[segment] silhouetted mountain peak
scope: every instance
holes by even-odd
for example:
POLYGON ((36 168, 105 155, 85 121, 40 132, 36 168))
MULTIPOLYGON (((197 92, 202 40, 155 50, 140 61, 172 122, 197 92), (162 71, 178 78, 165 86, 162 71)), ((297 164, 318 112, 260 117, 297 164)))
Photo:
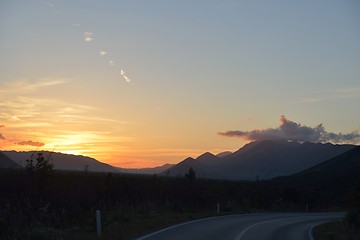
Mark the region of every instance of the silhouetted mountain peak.
POLYGON ((233 153, 229 151, 224 151, 226 152, 222 152, 215 155, 218 156, 216 157, 223 158, 233 153))
POLYGON ((189 157, 185 159, 178 164, 180 164, 192 162, 196 161, 195 160, 195 159, 191 157, 189 157))
POLYGON ((209 152, 206 152, 196 158, 198 160, 208 158, 214 158, 215 156, 215 158, 217 157, 213 154, 209 152))

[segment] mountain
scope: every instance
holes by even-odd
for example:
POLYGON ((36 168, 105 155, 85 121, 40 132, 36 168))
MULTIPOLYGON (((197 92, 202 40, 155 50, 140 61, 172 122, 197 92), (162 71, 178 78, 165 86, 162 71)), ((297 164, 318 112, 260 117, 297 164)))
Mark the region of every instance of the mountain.
POLYGON ((310 182, 312 185, 322 183, 324 183, 320 185, 330 185, 332 186, 342 184, 348 184, 352 182, 356 182, 360 183, 360 145, 331 159, 323 162, 305 170, 290 176, 289 176, 288 180, 293 183, 310 182))
POLYGON ((308 168, 354 148, 354 145, 334 145, 329 143, 325 144, 319 143, 303 143, 283 141, 273 141, 268 140, 264 141, 256 141, 248 144, 237 151, 221 158, 209 153, 204 154, 195 159, 189 158, 170 168, 167 174, 174 176, 182 176, 192 167, 195 171, 198 177, 219 179, 236 180, 254 180, 258 177, 261 179, 269 179, 280 176, 290 175, 308 168))
POLYGON ((185 175, 189 170, 191 168, 196 172, 196 176, 204 178, 208 177, 209 167, 203 163, 194 159, 190 157, 189 157, 165 171, 161 173, 162 175, 173 176, 185 176, 185 175))
POLYGON ((196 172, 196 176, 202 178, 211 178, 210 173, 211 173, 213 169, 217 168, 217 166, 221 165, 223 161, 223 158, 216 156, 211 153, 207 152, 194 159, 190 157, 177 164, 170 168, 166 171, 162 173, 167 175, 174 176, 184 176, 189 171, 190 167, 196 172))
POLYGON ((21 168, 21 166, 16 163, 7 156, 4 153, 0 152, 0 168, 17 169, 21 168))
MULTIPOLYGON (((108 164, 103 163, 93 158, 83 156, 79 155, 74 155, 54 152, 40 151, 44 154, 45 158, 50 157, 50 162, 54 165, 54 169, 65 170, 85 171, 98 172, 119 172, 116 168, 108 164)), ((11 159, 19 165, 25 168, 26 160, 32 157, 36 158, 36 152, 26 152, 6 151, 1 152, 11 159)))
POLYGON ((245 179, 252 180, 258 177, 261 179, 270 179, 279 176, 290 175, 303 170, 334 157, 355 147, 354 145, 335 145, 328 143, 324 144, 320 143, 303 143, 283 141, 271 141, 267 140, 250 143, 231 155, 227 156, 225 164, 218 169, 214 170, 212 176, 223 179, 245 179))
POLYGON ((229 151, 224 151, 226 152, 223 152, 216 154, 216 156, 222 158, 227 156, 233 153, 229 151))
POLYGON ((313 204, 323 205, 324 202, 332 202, 334 206, 346 206, 347 198, 353 187, 360 186, 360 146, 359 146, 343 153, 335 157, 297 173, 289 176, 275 178, 270 181, 270 184, 278 188, 280 187, 284 189, 291 189, 290 192, 296 190, 299 196, 306 195, 308 199, 313 204))
POLYGON ((166 164, 164 165, 152 168, 117 168, 120 172, 124 173, 139 174, 150 174, 150 175, 154 174, 158 174, 167 170, 173 166, 175 165, 173 164, 166 164))
POLYGON ((220 164, 221 162, 221 158, 212 154, 212 153, 207 152, 194 159, 197 161, 207 166, 215 166, 220 164))

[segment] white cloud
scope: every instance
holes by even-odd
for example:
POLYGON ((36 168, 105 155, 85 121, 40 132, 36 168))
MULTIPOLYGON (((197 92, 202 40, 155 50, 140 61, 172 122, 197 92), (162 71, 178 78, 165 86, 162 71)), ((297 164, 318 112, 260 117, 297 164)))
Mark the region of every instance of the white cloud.
POLYGON ((305 126, 290 120, 286 119, 285 116, 281 116, 280 120, 281 124, 278 128, 258 129, 253 130, 249 131, 233 130, 218 133, 219 135, 229 137, 236 137, 254 141, 259 140, 287 140, 301 142, 323 142, 346 143, 356 143, 360 142, 360 134, 357 130, 347 134, 339 133, 327 132, 322 124, 312 127, 305 126))
POLYGON ((99 53, 100 56, 103 56, 107 54, 107 52, 102 50, 100 50, 99 53))

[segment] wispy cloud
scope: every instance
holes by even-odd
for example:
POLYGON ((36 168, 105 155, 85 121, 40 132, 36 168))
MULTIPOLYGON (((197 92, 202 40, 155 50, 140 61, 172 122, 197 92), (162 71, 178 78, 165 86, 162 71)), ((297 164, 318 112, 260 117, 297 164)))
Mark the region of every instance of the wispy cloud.
POLYGON ((91 32, 85 32, 84 35, 84 41, 88 42, 92 42, 94 40, 92 36, 93 36, 93 33, 91 32))
POLYGON ((280 126, 277 128, 257 129, 250 131, 232 130, 218 133, 219 135, 229 137, 236 137, 248 140, 287 140, 301 142, 323 142, 346 143, 356 143, 360 142, 360 134, 357 130, 347 134, 339 133, 327 132, 322 124, 312 127, 305 126, 290 120, 286 119, 285 116, 281 116, 280 121, 280 126))
MULTIPOLYGON (((5 138, 2 134, 1 132, 0 134, 0 140, 5 140, 5 138)), ((0 125, 0 129, 6 127, 4 125, 0 125)))
POLYGON ((111 60, 109 61, 108 62, 110 66, 114 66, 115 64, 115 62, 111 60))
POLYGON ((348 87, 346 88, 330 89, 321 91, 316 94, 317 96, 305 98, 301 99, 300 102, 306 103, 310 103, 328 101, 334 100, 349 99, 360 98, 360 87, 348 87))
POLYGON ((46 1, 44 1, 41 3, 51 8, 54 8, 54 4, 46 1))
POLYGON ((121 69, 120 72, 121 76, 123 77, 126 82, 130 82, 131 80, 126 74, 124 70, 121 69))
POLYGON ((38 90, 42 88, 55 86, 57 85, 64 84, 67 82, 65 79, 47 78, 41 78, 41 79, 34 81, 33 81, 26 79, 19 80, 5 83, 1 85, 0 86, 0 92, 2 95, 15 93, 19 94, 28 92, 32 92, 38 90))
POLYGON ((103 56, 107 54, 107 52, 102 50, 100 50, 99 53, 100 56, 103 56))
MULTIPOLYGON (((31 147, 43 147, 49 150, 55 150, 70 153, 80 153, 85 155, 98 156, 98 151, 108 152, 112 149, 120 149, 122 143, 132 141, 133 137, 119 133, 119 126, 126 124, 126 122, 115 120, 110 118, 102 117, 104 114, 101 109, 98 109, 91 106, 76 104, 48 98, 38 98, 26 96, 17 96, 14 93, 11 97, 0 94, 0 123, 6 124, 6 135, 0 134, 0 148, 19 150, 31 150, 31 147)), ((0 132, 2 133, 2 127, 0 127, 0 132)))
POLYGON ((46 144, 42 142, 31 141, 33 140, 29 140, 27 141, 22 141, 15 144, 22 145, 33 146, 38 147, 42 147, 46 144))

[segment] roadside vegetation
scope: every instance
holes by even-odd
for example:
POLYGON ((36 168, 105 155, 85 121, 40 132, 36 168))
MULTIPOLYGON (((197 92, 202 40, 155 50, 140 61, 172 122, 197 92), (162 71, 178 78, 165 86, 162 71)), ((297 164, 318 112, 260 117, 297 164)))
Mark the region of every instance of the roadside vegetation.
POLYGON ((229 214, 262 211, 305 211, 305 205, 310 206, 310 211, 322 211, 338 209, 345 209, 345 202, 338 198, 328 198, 328 195, 319 195, 318 191, 300 187, 296 188, 269 181, 261 181, 255 177, 253 181, 237 181, 239 182, 200 179, 196 178, 196 173, 191 168, 185 177, 171 177, 152 175, 137 175, 125 174, 58 171, 53 170, 49 160, 40 154, 32 161, 27 161, 28 165, 26 169, 12 170, 0 169, 0 239, 20 240, 25 239, 97 239, 95 214, 96 210, 101 210, 103 232, 102 239, 132 239, 136 237, 164 227, 185 221, 222 214, 229 214), (218 202, 220 206, 218 214, 217 209, 218 202))
POLYGON ((360 188, 354 184, 350 189, 347 199, 348 203, 348 210, 345 218, 343 221, 339 221, 327 223, 320 225, 314 229, 314 235, 317 240, 360 240, 360 188))
POLYGON ((314 229, 314 236, 316 240, 359 240, 360 238, 360 232, 359 227, 352 225, 345 221, 336 221, 338 222, 333 222, 327 223, 320 225, 314 229))

